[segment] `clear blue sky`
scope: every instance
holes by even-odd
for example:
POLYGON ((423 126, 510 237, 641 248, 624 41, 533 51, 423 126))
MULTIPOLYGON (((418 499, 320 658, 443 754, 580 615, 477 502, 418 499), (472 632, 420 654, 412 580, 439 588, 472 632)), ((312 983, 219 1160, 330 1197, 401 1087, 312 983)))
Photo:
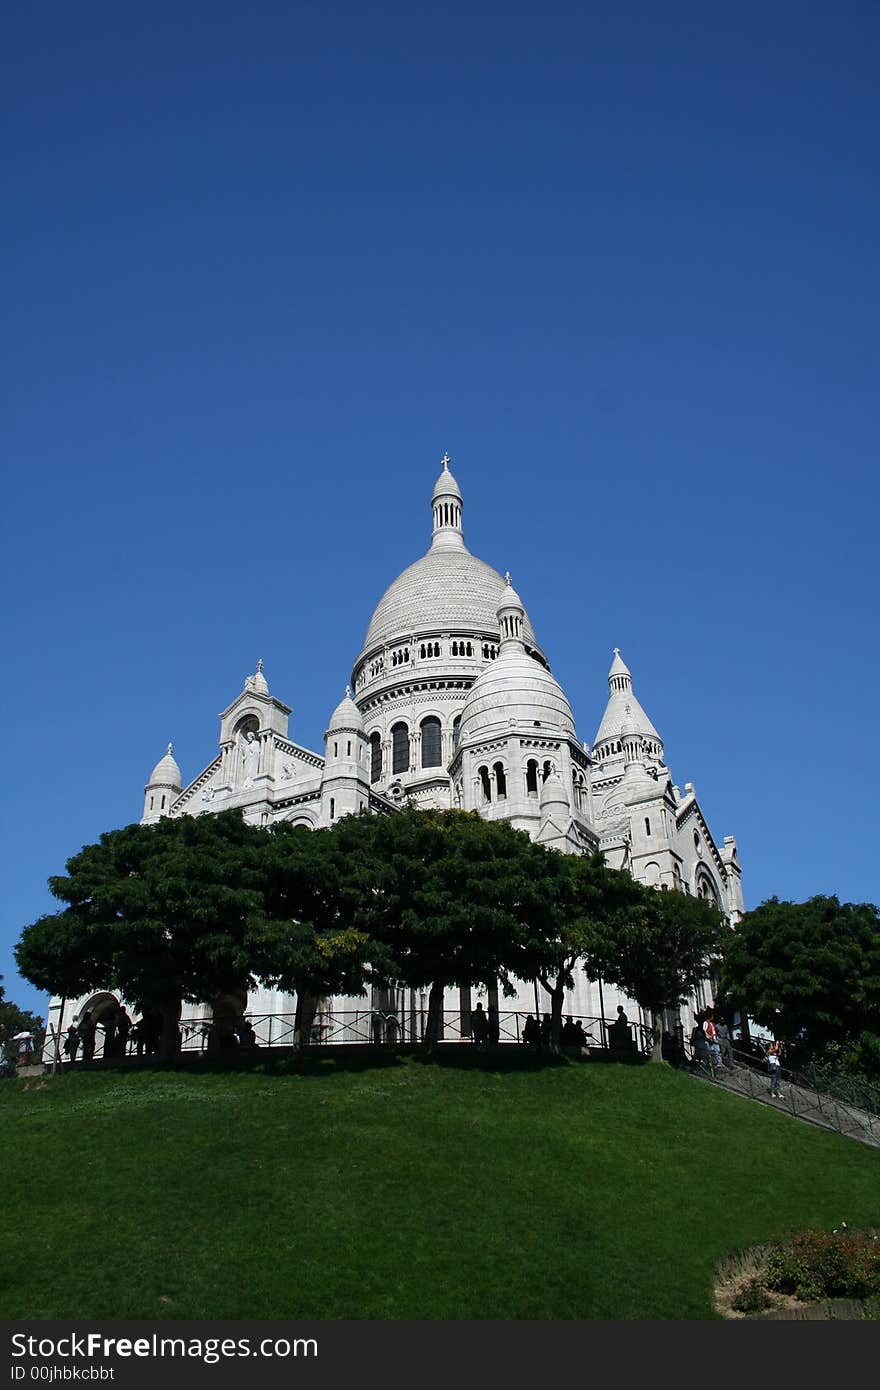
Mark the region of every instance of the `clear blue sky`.
POLYGON ((825 892, 877 902, 878 820, 871 741, 877 716, 877 482, 880 7, 874 3, 639 3, 364 5, 276 3, 43 3, 7 12, 3 59, 5 213, 5 736, 3 954, 8 994, 33 1008, 43 998, 16 980, 10 950, 23 925, 54 906, 45 879, 101 831, 139 818, 145 779, 170 738, 186 779, 213 757, 222 710, 261 656, 273 691, 294 707, 291 735, 317 749, 381 592, 428 545, 430 489, 446 448, 464 493, 468 547, 513 577, 589 742, 603 709, 612 646, 620 645, 641 700, 662 734, 675 781, 694 781, 716 836, 738 836, 748 901, 825 892))

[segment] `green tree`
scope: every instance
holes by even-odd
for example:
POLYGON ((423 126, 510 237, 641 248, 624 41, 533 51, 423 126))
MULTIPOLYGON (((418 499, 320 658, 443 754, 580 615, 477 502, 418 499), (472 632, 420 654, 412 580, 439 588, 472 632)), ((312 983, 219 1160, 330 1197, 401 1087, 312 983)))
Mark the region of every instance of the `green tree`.
POLYGON ((678 892, 663 892, 637 885, 639 899, 624 911, 609 918, 586 954, 585 968, 592 974, 598 974, 631 995, 651 1017, 654 1034, 652 1061, 661 1061, 662 1012, 676 1009, 707 975, 709 961, 718 955, 728 930, 720 912, 708 901, 678 892))
POLYGON ((498 978, 505 989, 507 973, 522 959, 530 959, 523 937, 538 926, 541 886, 537 868, 550 862, 549 853, 504 821, 488 822, 472 812, 407 810, 396 815, 345 817, 330 832, 332 847, 344 863, 339 875, 343 916, 347 924, 368 937, 372 979, 430 991, 424 1043, 430 1051, 439 1038, 444 988, 489 983, 498 978))
POLYGON ((585 956, 601 952, 615 930, 619 930, 642 901, 642 891, 629 874, 608 868, 601 853, 585 856, 574 856, 534 846, 530 891, 523 904, 522 956, 516 972, 525 978, 536 977, 551 998, 551 1048, 559 1050, 565 991, 574 984, 574 971, 585 956))
POLYGON ((179 1046, 178 1023, 182 1000, 210 1001, 227 990, 242 991, 253 984, 249 935, 265 915, 259 850, 266 833, 245 824, 238 810, 219 814, 162 820, 152 826, 133 825, 105 834, 67 861, 67 874, 48 880, 53 894, 68 905, 63 911, 42 918, 25 929, 15 952, 21 974, 40 988, 70 997, 99 988, 115 989, 143 1011, 162 1013, 164 1054, 172 1055, 179 1046))
POLYGON ((751 1016, 807 1059, 832 1048, 858 1048, 871 1056, 871 1040, 880 1036, 880 916, 874 904, 840 903, 837 897, 816 896, 801 904, 772 898, 744 916, 726 942, 721 986, 734 997, 744 1001, 751 1016))
POLYGON ((41 1051, 45 1032, 42 1018, 20 1008, 5 996, 5 988, 2 982, 4 976, 0 976, 0 1056, 5 1052, 9 1057, 17 1056, 17 1048, 14 1044, 15 1035, 22 1032, 30 1032, 34 1039, 34 1055, 38 1057, 41 1051))
POLYGON ((264 915, 252 925, 248 938, 251 966, 262 981, 296 995, 295 1037, 299 1046, 307 1047, 319 997, 337 993, 355 996, 364 992, 371 944, 367 935, 353 927, 344 910, 346 894, 341 879, 347 876, 343 857, 335 852, 331 830, 314 830, 281 822, 267 831, 260 853, 264 915))

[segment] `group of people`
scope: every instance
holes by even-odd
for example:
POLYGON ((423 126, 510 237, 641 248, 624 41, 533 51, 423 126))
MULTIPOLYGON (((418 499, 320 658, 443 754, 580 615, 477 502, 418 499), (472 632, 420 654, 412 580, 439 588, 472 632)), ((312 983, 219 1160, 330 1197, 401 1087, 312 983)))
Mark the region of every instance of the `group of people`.
POLYGON ((206 1031, 207 1051, 211 1054, 240 1050, 251 1050, 259 1046, 256 1033, 251 1023, 244 1015, 236 1021, 230 1020, 219 1021, 209 1026, 206 1031))
POLYGON ((90 1064, 94 1058, 98 1028, 103 1032, 103 1055, 104 1059, 123 1058, 132 1050, 138 1056, 159 1054, 163 1023, 161 1014, 146 1014, 134 1023, 123 1005, 96 1018, 94 1011, 85 1011, 77 1024, 70 1024, 65 1037, 64 1052, 70 1062, 75 1062, 79 1053, 83 1063, 90 1064))
POLYGON ((690 1038, 693 1060, 697 1066, 705 1065, 712 1069, 733 1068, 734 1064, 731 1034, 727 1022, 721 1017, 715 1018, 714 1010, 710 1009, 697 1014, 690 1038))
POLYGON ((500 1040, 500 1023, 497 1007, 490 1003, 484 1012, 482 1002, 478 1002, 470 1017, 471 1027, 471 1040, 476 1047, 497 1046, 500 1040))
MULTIPOLYGON (((524 1045, 539 1049, 550 1045, 552 1034, 552 1023, 550 1014, 545 1013, 540 1021, 532 1014, 528 1014, 522 1029, 521 1040, 524 1045)), ((584 1049, 589 1045, 589 1036, 585 1031, 582 1023, 579 1019, 575 1022, 569 1014, 562 1026, 560 1034, 560 1043, 563 1048, 584 1049)))

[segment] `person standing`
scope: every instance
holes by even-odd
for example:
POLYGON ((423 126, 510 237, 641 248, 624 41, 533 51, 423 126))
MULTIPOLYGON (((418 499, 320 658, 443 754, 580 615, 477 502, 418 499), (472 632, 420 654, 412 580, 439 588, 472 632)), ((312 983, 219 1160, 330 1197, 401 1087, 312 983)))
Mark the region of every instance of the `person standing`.
POLYGON ((768 1048, 767 1057, 769 1070, 770 1084, 769 1095, 777 1098, 781 1097, 781 1044, 775 1039, 768 1048))
POLYGON ((472 1014, 471 1021, 471 1031, 473 1043, 477 1048, 481 1048, 486 1041, 488 1030, 486 1015, 483 1010, 482 1002, 478 1002, 472 1014))
POLYGON ((540 1026, 536 1017, 530 1013, 528 1014, 523 1027, 522 1034, 522 1041, 524 1045, 537 1047, 540 1042, 540 1026))
POLYGON ((733 1068, 734 1064, 732 1045, 729 1028, 726 1022, 722 1019, 715 1026, 722 1064, 728 1068, 733 1068))
POLYGON ((78 1049, 80 1045, 80 1036, 75 1025, 70 1025, 66 1034, 63 1049, 70 1062, 75 1062, 78 1049))
POLYGON ((495 1047, 499 1045, 500 1041, 500 1023, 498 1009, 494 1004, 489 1003, 487 1009, 487 1039, 490 1047, 495 1047))
POLYGON ((721 1052, 716 1027, 711 1013, 709 1013, 704 1022, 703 1028, 710 1065, 714 1069, 721 1066, 721 1052))
POLYGON ((87 1011, 81 1019, 78 1028, 79 1035, 82 1046, 82 1059, 84 1064, 91 1064, 95 1048, 96 1026, 90 1011, 87 1011))

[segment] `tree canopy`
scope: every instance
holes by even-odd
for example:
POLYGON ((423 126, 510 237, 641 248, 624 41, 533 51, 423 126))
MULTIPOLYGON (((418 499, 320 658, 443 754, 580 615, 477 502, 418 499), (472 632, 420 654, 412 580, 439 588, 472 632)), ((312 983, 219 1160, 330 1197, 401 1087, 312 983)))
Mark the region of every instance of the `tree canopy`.
POLYGON ((39 1052, 44 1035, 44 1022, 41 1018, 21 1008, 5 997, 5 988, 0 975, 0 1056, 6 1048, 14 1055, 18 1049, 11 1046, 16 1034, 29 1031, 34 1037, 35 1054, 39 1052))
POLYGON ((830 1046, 853 1047, 866 1046, 880 1034, 880 914, 873 904, 842 903, 834 896, 816 896, 802 903, 770 899, 746 914, 726 942, 722 978, 723 990, 744 1004, 753 1018, 803 1055, 817 1055, 830 1046))
POLYGON ((706 900, 675 891, 663 892, 637 885, 639 902, 612 917, 585 954, 585 968, 623 989, 654 1017, 654 1056, 660 1058, 660 1017, 665 1009, 675 1010, 707 975, 710 959, 718 956, 729 930, 717 908, 706 900))
POLYGON ((87 846, 67 862, 67 874, 49 879, 53 894, 68 905, 63 911, 42 918, 25 929, 15 952, 22 975, 49 992, 73 996, 100 988, 117 990, 141 1009, 163 1013, 166 1051, 174 1051, 181 1000, 209 1001, 227 990, 242 990, 254 983, 248 935, 263 917, 264 900, 259 849, 261 831, 245 825, 239 811, 211 815, 162 819, 154 825, 132 825, 103 834, 97 844, 87 846))
POLYGON ((346 817, 331 832, 334 853, 342 856, 346 870, 339 875, 347 921, 369 938, 372 977, 430 991, 425 1041, 431 1046, 438 1036, 444 987, 456 985, 503 983, 542 910, 542 895, 550 879, 562 873, 548 853, 505 821, 488 822, 471 812, 407 810, 389 817, 346 817))

